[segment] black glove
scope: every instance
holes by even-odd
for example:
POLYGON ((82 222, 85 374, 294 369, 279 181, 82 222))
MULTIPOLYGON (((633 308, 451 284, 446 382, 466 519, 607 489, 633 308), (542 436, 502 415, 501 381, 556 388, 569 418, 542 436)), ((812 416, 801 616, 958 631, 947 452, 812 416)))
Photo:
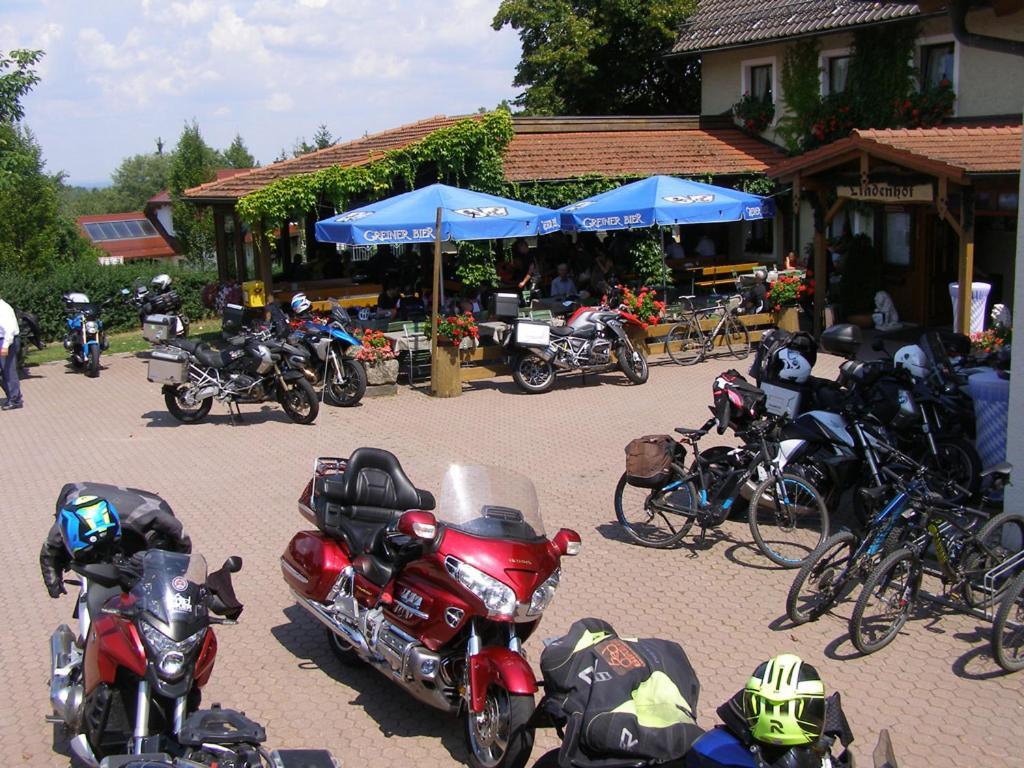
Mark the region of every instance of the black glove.
POLYGON ((54 580, 48 580, 46 583, 46 587, 50 597, 56 599, 67 592, 62 578, 58 577, 54 580))

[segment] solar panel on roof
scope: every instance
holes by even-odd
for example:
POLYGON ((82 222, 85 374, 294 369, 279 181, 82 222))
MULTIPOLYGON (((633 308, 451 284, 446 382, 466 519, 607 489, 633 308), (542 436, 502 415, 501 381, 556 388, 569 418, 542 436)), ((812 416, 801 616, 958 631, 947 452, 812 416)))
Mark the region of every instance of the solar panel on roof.
POLYGON ((120 221, 85 223, 84 228, 94 242, 132 239, 139 239, 157 236, 157 232, 151 223, 144 219, 133 219, 120 221))

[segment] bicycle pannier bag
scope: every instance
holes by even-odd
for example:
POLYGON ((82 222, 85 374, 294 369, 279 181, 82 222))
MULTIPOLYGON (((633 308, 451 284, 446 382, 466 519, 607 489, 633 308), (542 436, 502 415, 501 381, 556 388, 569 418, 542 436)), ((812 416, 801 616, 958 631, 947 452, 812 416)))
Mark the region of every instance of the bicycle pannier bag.
POLYGON ((766 396, 762 390, 750 383, 733 368, 716 376, 713 386, 714 411, 718 424, 717 430, 722 435, 728 426, 736 430, 742 430, 750 426, 752 422, 764 415, 766 396))
POLYGON ((547 645, 540 660, 545 692, 539 713, 565 732, 558 762, 561 768, 618 768, 660 764, 680 759, 704 731, 695 723, 700 687, 698 678, 681 646, 668 640, 619 637, 613 627, 600 619, 589 618, 576 621, 565 635, 547 645))
POLYGON ((669 435, 649 435, 631 441, 626 447, 626 467, 627 481, 630 485, 647 488, 661 487, 671 475, 671 465, 675 443, 669 435))

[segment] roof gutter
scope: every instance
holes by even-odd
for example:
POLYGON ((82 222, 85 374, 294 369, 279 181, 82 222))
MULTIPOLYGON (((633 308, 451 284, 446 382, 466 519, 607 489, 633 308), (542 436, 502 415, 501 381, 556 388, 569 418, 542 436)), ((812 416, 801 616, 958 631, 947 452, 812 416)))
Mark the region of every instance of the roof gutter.
POLYGON ((970 4, 970 0, 950 0, 949 9, 949 16, 954 37, 960 44, 991 51, 1024 57, 1024 41, 972 33, 967 29, 966 18, 970 4))

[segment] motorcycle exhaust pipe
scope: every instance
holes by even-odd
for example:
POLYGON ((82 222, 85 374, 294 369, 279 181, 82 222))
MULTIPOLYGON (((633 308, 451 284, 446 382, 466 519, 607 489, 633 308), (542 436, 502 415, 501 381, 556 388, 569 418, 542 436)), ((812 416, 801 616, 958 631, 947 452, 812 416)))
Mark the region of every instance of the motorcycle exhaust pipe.
POLYGON ((67 625, 62 625, 51 635, 51 664, 50 699, 54 717, 72 729, 76 729, 80 721, 84 697, 83 685, 72 682, 72 672, 77 661, 74 646, 75 639, 73 634, 67 625))
POLYGON ((549 347, 543 348, 531 348, 530 352, 546 362, 551 362, 555 356, 554 350, 549 347))
POLYGON ((71 739, 69 744, 71 752, 81 763, 89 768, 99 768, 99 764, 84 734, 81 734, 71 739))
POLYGON ((299 606, 307 610, 312 616, 367 656, 371 655, 369 648, 363 635, 354 629, 337 620, 331 612, 320 603, 298 595, 292 590, 299 606))

